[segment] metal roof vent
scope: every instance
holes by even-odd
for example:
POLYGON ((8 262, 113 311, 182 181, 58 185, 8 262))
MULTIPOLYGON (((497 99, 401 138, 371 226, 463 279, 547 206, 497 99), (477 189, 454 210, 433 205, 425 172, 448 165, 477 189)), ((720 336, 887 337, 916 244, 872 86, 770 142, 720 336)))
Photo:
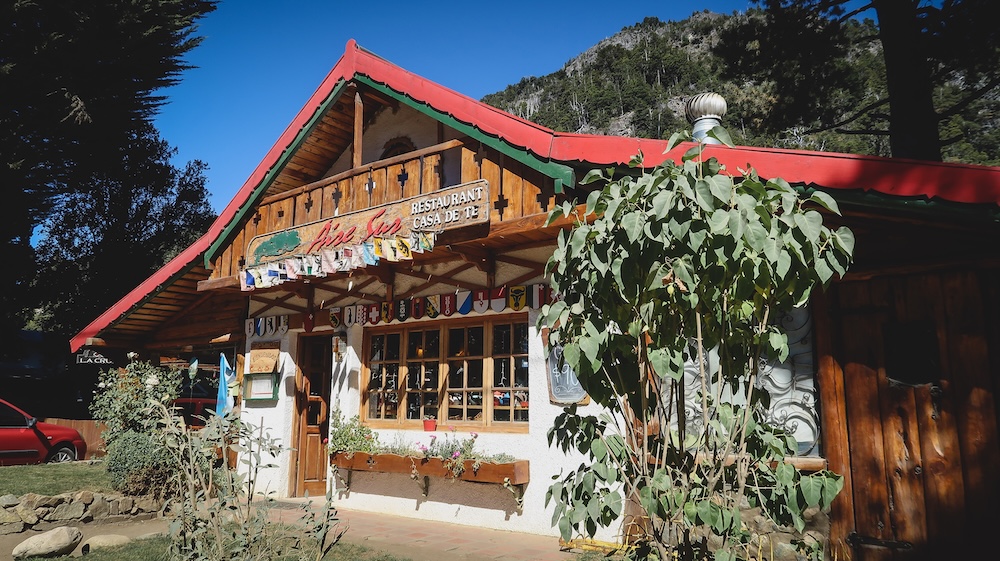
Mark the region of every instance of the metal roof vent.
POLYGON ((707 132, 716 126, 721 124, 721 120, 727 110, 727 104, 724 98, 716 93, 709 92, 695 95, 688 100, 685 107, 686 117, 693 127, 692 134, 695 140, 709 144, 719 144, 717 140, 707 137, 707 132))

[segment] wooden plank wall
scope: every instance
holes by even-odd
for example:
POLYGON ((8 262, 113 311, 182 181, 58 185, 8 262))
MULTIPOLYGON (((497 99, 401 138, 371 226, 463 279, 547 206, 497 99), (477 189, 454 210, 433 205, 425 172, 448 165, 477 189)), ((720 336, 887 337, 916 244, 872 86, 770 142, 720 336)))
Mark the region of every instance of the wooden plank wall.
POLYGON ((282 229, 360 210, 447 187, 442 185, 441 171, 446 159, 459 159, 461 164, 461 178, 456 184, 482 179, 489 180, 491 188, 491 222, 497 223, 548 211, 556 201, 551 179, 495 150, 466 145, 379 167, 366 167, 359 169, 357 174, 315 189, 258 206, 216 261, 211 277, 218 278, 236 275, 249 260, 244 254, 247 245, 253 237, 282 229), (401 185, 398 177, 405 171, 407 180, 401 185), (366 184, 374 182, 375 188, 369 194, 366 184))

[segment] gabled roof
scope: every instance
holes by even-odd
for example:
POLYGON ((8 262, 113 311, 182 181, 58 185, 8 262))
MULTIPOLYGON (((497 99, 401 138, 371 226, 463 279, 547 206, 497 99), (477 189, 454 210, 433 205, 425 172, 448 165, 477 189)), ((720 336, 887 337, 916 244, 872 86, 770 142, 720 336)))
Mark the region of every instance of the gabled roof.
MULTIPOLYGON (((357 82, 377 91, 380 95, 408 105, 523 162, 553 178, 557 187, 575 184, 575 168, 625 165, 640 151, 651 168, 668 158, 679 159, 690 143, 665 154, 666 140, 561 133, 516 117, 402 69, 349 41, 342 56, 202 238, 102 314, 70 341, 74 352, 86 343, 88 338, 95 337, 174 281, 186 275, 206 276, 211 260, 262 197, 317 123, 332 106, 348 83, 357 82), (205 273, 197 261, 204 259, 205 273)), ((762 178, 782 177, 790 183, 817 186, 827 189, 869 191, 891 196, 972 204, 1000 205, 1000 168, 872 157, 847 154, 761 148, 710 146, 707 151, 734 172, 751 164, 762 178)))

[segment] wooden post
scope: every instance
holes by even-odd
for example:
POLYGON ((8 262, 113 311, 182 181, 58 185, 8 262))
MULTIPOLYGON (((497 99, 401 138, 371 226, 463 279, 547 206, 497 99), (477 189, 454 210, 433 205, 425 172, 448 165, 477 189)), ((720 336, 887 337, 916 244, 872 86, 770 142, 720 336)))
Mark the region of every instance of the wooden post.
POLYGON ((364 107, 360 92, 356 91, 354 101, 354 131, 352 168, 359 168, 362 164, 362 141, 363 123, 364 107))

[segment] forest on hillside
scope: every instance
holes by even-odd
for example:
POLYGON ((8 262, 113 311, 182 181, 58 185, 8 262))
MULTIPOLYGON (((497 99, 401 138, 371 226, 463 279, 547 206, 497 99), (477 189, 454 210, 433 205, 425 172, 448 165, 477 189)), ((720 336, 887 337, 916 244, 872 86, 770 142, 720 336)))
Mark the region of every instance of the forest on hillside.
MULTIPOLYGON (((547 76, 528 77, 502 91, 483 97, 484 102, 557 131, 667 139, 672 133, 691 128, 684 115, 684 102, 694 94, 713 91, 727 99, 728 111, 723 122, 737 144, 890 156, 895 156, 890 139, 890 99, 881 31, 873 19, 825 13, 776 13, 760 8, 727 15, 701 11, 682 21, 663 22, 652 16, 602 41, 547 76), (784 26, 799 25, 807 33, 793 38, 784 26), (786 21, 793 16, 809 20, 786 21)), ((995 69, 978 74, 947 67, 940 36, 933 57, 928 57, 934 80, 932 93, 935 113, 921 118, 936 120, 940 160, 1000 166, 1000 129, 999 125, 1000 89, 995 69)), ((973 7, 987 4, 966 0, 973 7)))

